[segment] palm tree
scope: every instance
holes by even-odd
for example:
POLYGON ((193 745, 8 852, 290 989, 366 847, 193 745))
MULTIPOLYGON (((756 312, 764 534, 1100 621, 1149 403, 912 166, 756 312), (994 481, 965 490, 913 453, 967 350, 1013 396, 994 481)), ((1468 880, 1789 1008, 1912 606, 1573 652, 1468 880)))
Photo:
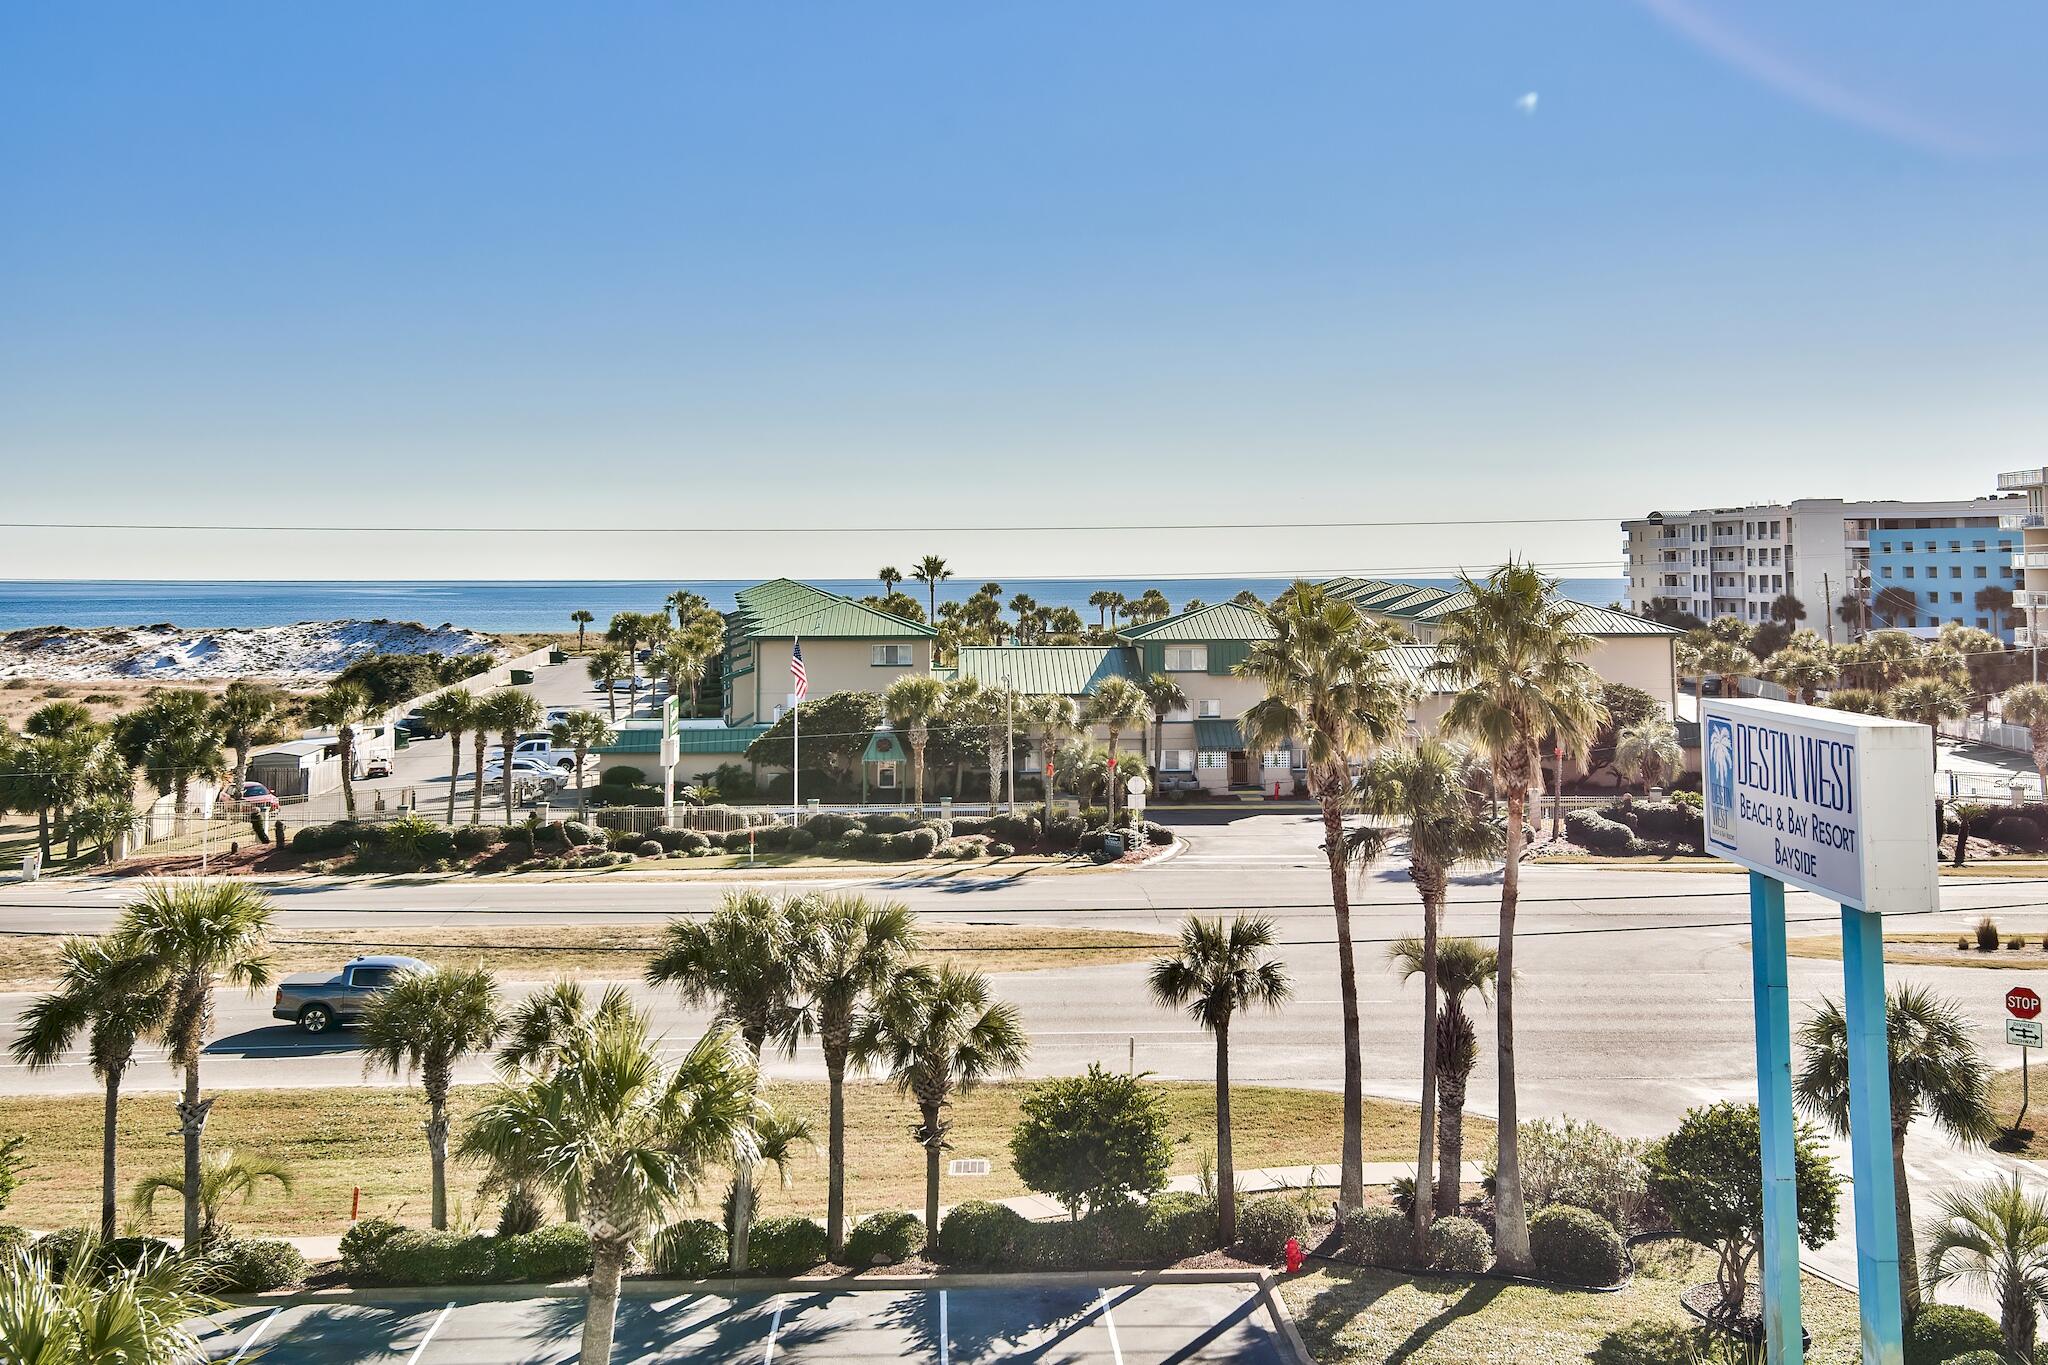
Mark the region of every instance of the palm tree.
MULTIPOLYGON (((1142 735, 1151 713, 1144 691, 1126 677, 1112 676, 1103 680, 1083 703, 1082 711, 1087 724, 1104 726, 1107 731, 1107 752, 1112 765, 1117 760, 1120 734, 1135 729, 1142 735)), ((1107 797, 1110 822, 1114 826, 1119 803, 1116 784, 1112 783, 1107 797)))
POLYGON ((2038 773, 2048 775, 2048 684, 2024 683, 2010 688, 2001 697, 2001 718, 2004 723, 2024 726, 2029 732, 2032 754, 2038 773))
POLYGON ((571 613, 570 619, 576 626, 578 633, 577 653, 581 654, 585 651, 587 636, 587 627, 595 621, 594 615, 587 610, 579 609, 571 613))
POLYGON ((1497 1244, 1503 1268, 1520 1274, 1530 1268, 1526 1209, 1521 1190, 1513 1029, 1513 942, 1528 791, 1538 760, 1538 744, 1548 735, 1565 756, 1582 755, 1605 717, 1596 677, 1582 660, 1595 643, 1576 624, 1576 607, 1558 598, 1555 583, 1527 564, 1509 563, 1482 582, 1461 578, 1470 602, 1444 616, 1432 674, 1460 690, 1445 713, 1445 729, 1466 737, 1489 758, 1505 794, 1508 820, 1500 907, 1497 1036, 1499 1153, 1496 1180, 1500 1211, 1497 1244))
POLYGON ((514 754, 521 734, 538 726, 544 717, 541 708, 530 692, 506 686, 493 691, 482 698, 478 708, 476 721, 479 737, 493 730, 499 733, 502 745, 501 768, 505 824, 513 822, 515 777, 514 754))
MULTIPOLYGON (((1478 1060, 1476 1030, 1463 1005, 1468 993, 1483 999, 1497 980, 1498 954, 1472 938, 1442 938, 1437 945, 1437 981, 1443 997, 1436 1028, 1438 1118, 1437 1141, 1436 1213, 1439 1217, 1455 1213, 1459 1206, 1462 1165, 1462 1122, 1468 1080, 1478 1060)), ((1404 980, 1424 973, 1425 946, 1421 937, 1406 937, 1390 945, 1388 955, 1404 980)))
POLYGON ((568 748, 573 752, 575 760, 575 786, 580 814, 587 814, 587 799, 584 786, 586 760, 589 750, 612 743, 615 734, 605 718, 589 710, 579 709, 571 712, 564 721, 556 723, 551 729, 551 739, 555 745, 568 748))
POLYGON ((1228 1037, 1233 1015, 1254 1006, 1276 1011, 1291 994, 1291 986, 1281 964, 1264 955, 1274 942, 1273 926, 1268 919, 1237 917, 1228 922, 1191 917, 1183 924, 1177 953, 1154 960, 1148 978, 1153 997, 1166 1008, 1182 1008, 1214 1035, 1216 1048, 1217 1181, 1220 1245, 1228 1247, 1237 1241, 1234 1161, 1232 1153, 1228 1037))
POLYGON ((186 1326, 220 1310, 223 1305, 200 1288, 213 1269, 204 1258, 149 1253, 134 1267, 111 1266, 94 1238, 73 1248, 62 1275, 52 1273, 50 1253, 21 1243, 0 1264, 0 1357, 16 1365, 196 1365, 211 1357, 186 1326))
POLYGON ((1999 1301, 2001 1334, 2012 1361, 2034 1361, 2038 1314, 2048 1309, 2048 1198, 2026 1189, 2016 1168, 2003 1179, 1988 1180, 1972 1189, 1951 1190, 1938 1197, 1936 1217, 1929 1222, 1929 1246, 1925 1266, 1927 1286, 1931 1292, 1952 1286, 1983 1292, 1999 1301))
POLYGON ((845 1158, 844 1079, 859 1010, 886 991, 918 947, 919 938, 911 912, 899 902, 873 904, 856 895, 827 898, 820 906, 816 954, 809 962, 804 986, 812 1001, 829 1084, 827 1233, 830 1259, 839 1263, 843 1254, 845 1158))
POLYGON ((636 678, 638 644, 646 637, 646 617, 640 612, 619 612, 614 614, 607 626, 606 637, 621 649, 626 675, 629 680, 636 678))
POLYGON ((621 673, 627 666, 627 657, 622 649, 608 645, 591 652, 586 661, 586 669, 590 679, 605 690, 609 717, 615 721, 617 717, 614 685, 621 673))
POLYGON ((227 760, 221 749, 221 738, 206 694, 195 691, 175 691, 158 696, 120 721, 121 746, 128 761, 141 768, 159 794, 173 795, 177 811, 183 812, 193 779, 217 781, 227 775, 227 760))
POLYGON ((233 751, 233 778, 235 795, 239 796, 242 784, 247 781, 249 754, 258 733, 277 714, 283 699, 275 689, 245 680, 235 680, 212 705, 212 726, 233 751))
POLYGON ((939 584, 953 576, 944 558, 927 553, 910 574, 912 578, 927 585, 928 591, 928 608, 932 621, 937 622, 936 588, 939 584))
POLYGON ((926 757, 931 725, 946 709, 947 695, 944 683, 931 674, 904 674, 888 685, 882 696, 884 712, 891 727, 905 736, 911 750, 913 799, 921 814, 924 808, 926 757))
POLYGON ((1102 628, 1107 629, 1107 614, 1114 596, 1110 591, 1099 589, 1090 594, 1087 600, 1088 605, 1098 610, 1098 625, 1102 628))
POLYGON ((1017 697, 1014 691, 999 684, 991 687, 958 688, 948 707, 950 715, 965 727, 980 731, 987 765, 989 810, 994 814, 1001 798, 1002 780, 1011 756, 1008 750, 1017 697))
POLYGON ((196 1247, 200 1240, 201 1139, 211 1101, 200 1100, 200 1063, 213 1014, 215 982, 258 991, 272 980, 267 935, 272 907, 265 893, 244 882, 180 879, 150 883, 117 921, 107 948, 113 957, 134 962, 140 979, 152 983, 165 999, 160 1031, 173 1064, 184 1071, 183 1095, 177 1107, 184 1149, 185 1244, 196 1247))
POLYGON ((1121 591, 1111 590, 1106 593, 1109 610, 1109 628, 1113 637, 1120 630, 1121 622, 1128 600, 1121 591))
POLYGON ((1717 674, 1723 697, 1733 697, 1739 694, 1739 678, 1747 676, 1755 676, 1762 667, 1754 654, 1744 646, 1730 641, 1713 641, 1699 651, 1698 665, 1702 672, 1717 674))
MULTIPOLYGON (((704 921, 671 920, 645 972, 649 984, 674 986, 685 1006, 714 1006, 718 1022, 736 1027, 756 1068, 767 1047, 792 1056, 799 1037, 811 1030, 813 1020, 805 987, 820 943, 816 902, 802 897, 777 900, 757 891, 728 892, 717 910, 704 921)), ((750 1189, 743 1181, 736 1201, 732 1242, 732 1269, 744 1271, 752 1217, 750 1189)))
POLYGON ((210 1247, 232 1232, 225 1220, 230 1207, 251 1204, 267 1182, 287 1194, 294 1189, 294 1174, 287 1163, 273 1158, 243 1155, 224 1148, 205 1157, 195 1188, 184 1170, 168 1169, 148 1174, 138 1181, 130 1199, 134 1211, 145 1217, 153 1215, 159 1194, 179 1195, 187 1210, 187 1221, 195 1201, 201 1213, 197 1241, 187 1234, 186 1247, 210 1247))
POLYGON ((1803 704, 1812 705, 1820 689, 1834 687, 1839 671, 1830 659, 1812 650, 1788 647, 1774 654, 1762 671, 1762 675, 1793 693, 1803 704))
POLYGON ((337 737, 344 800, 347 818, 353 820, 357 814, 353 787, 353 762, 357 724, 373 714, 371 699, 363 688, 353 682, 335 682, 306 706, 306 716, 314 724, 332 727, 337 737))
POLYGON ((612 1358, 620 1282, 638 1240, 695 1191, 707 1167, 726 1162, 744 1170, 754 1159, 755 1069, 742 1047, 724 1030, 707 1033, 674 1068, 668 1066, 643 1014, 629 1010, 568 1034, 552 1056, 550 1069, 502 1086, 465 1127, 463 1155, 535 1175, 578 1207, 592 1240, 592 1266, 579 1360, 602 1363, 612 1358))
POLYGON ((1415 1255, 1422 1257, 1433 1204, 1428 1162, 1434 1130, 1438 1063, 1438 938, 1450 871, 1462 864, 1489 860, 1500 855, 1502 838, 1491 819, 1476 812, 1472 792, 1465 786, 1463 754, 1440 740, 1425 737, 1411 749, 1381 753, 1366 766, 1359 785, 1360 808, 1370 821, 1388 821, 1390 825, 1365 824, 1347 836, 1347 851, 1366 864, 1387 853, 1398 836, 1407 842, 1410 877, 1424 908, 1420 963, 1423 980, 1422 1080, 1415 1196, 1411 1205, 1415 1255))
POLYGON ((138 1041, 162 1030, 166 998, 146 970, 112 952, 107 939, 71 938, 61 946, 62 968, 56 989, 38 998, 25 1012, 11 1050, 15 1061, 36 1071, 56 1065, 81 1035, 86 1036, 91 1070, 104 1086, 100 1237, 111 1240, 116 1234, 117 1138, 121 1083, 133 1062, 138 1041))
POLYGON ((878 571, 878 578, 884 589, 883 596, 887 597, 895 592, 897 587, 904 581, 904 576, 898 569, 892 566, 885 566, 878 571))
POLYGON ((1300 747, 1306 751, 1308 788, 1320 803, 1337 941, 1345 1072, 1340 1204, 1346 1212, 1363 1206, 1363 1085, 1357 985, 1342 818, 1352 796, 1352 764, 1397 734, 1404 723, 1409 691, 1390 666, 1393 636, 1314 584, 1296 582, 1265 611, 1271 637, 1254 642, 1237 671, 1261 684, 1266 695, 1243 713, 1239 724, 1249 751, 1264 752, 1300 747))
POLYGON ((1617 739, 1614 756, 1614 767, 1626 778, 1639 779, 1646 789, 1658 787, 1666 773, 1677 773, 1684 759, 1675 727, 1660 713, 1654 713, 1623 730, 1617 739))
POLYGON ((1904 625, 1911 626, 1917 617, 1920 602, 1913 591, 1893 584, 1880 590, 1872 604, 1874 612, 1885 620, 1888 626, 1895 627, 1900 626, 1902 617, 1904 625))
MULTIPOLYGON (((446 821, 452 826, 455 821, 464 736, 476 723, 478 699, 466 688, 452 687, 429 699, 420 709, 421 718, 430 728, 444 732, 450 744, 451 762, 446 821)), ((482 766, 479 762, 479 781, 482 766)))
POLYGON ((1049 825, 1053 818, 1053 777, 1046 770, 1052 765, 1060 742, 1078 731, 1080 720, 1079 708, 1072 697, 1059 694, 1035 694, 1022 699, 1018 709, 1019 720, 1037 734, 1039 742, 1040 776, 1043 784, 1044 820, 1049 825))
POLYGON ((1155 672, 1136 683, 1146 699, 1152 718, 1151 743, 1147 752, 1149 763, 1156 767, 1159 755, 1163 750, 1163 724, 1168 713, 1185 709, 1189 704, 1189 699, 1183 688, 1170 674, 1155 672))
MULTIPOLYGON (((1891 1103, 1891 1133, 1898 1233, 1901 1301, 1909 1318, 1918 1312, 1920 1300, 1908 1174, 1904 1160, 1905 1133, 1915 1118, 1925 1115, 1953 1142, 1982 1142, 1994 1135, 1999 1125, 1988 1100, 1989 1068, 1974 1042, 1967 1017, 1957 1004, 1937 997, 1922 986, 1906 984, 1888 991, 1886 1015, 1891 1103)), ((1805 1060, 1793 1084, 1798 1106, 1845 1138, 1850 1132, 1848 1025, 1838 1002, 1825 998, 1799 1032, 1805 1060)))
MULTIPOLYGON (((632 1016, 632 1000, 625 986, 616 984, 607 987, 592 1009, 581 986, 572 980, 562 980, 528 995, 506 1013, 502 1021, 496 1064, 508 1079, 516 1079, 523 1070, 539 1075, 552 1070, 573 1034, 632 1016)), ((527 1169, 506 1161, 494 1161, 488 1183, 505 1189, 509 1198, 548 1183, 545 1172, 527 1169)), ((580 1223, 582 1215, 577 1191, 561 1190, 565 1218, 580 1223)))
POLYGON ((861 1063, 884 1067, 901 1092, 911 1096, 919 1106, 920 1122, 912 1134, 926 1155, 925 1225, 930 1230, 938 1226, 941 1156, 948 1127, 943 1115, 955 1095, 964 1095, 986 1080, 1018 1072, 1028 1052, 1028 1040, 1013 1005, 992 1001, 987 980, 981 973, 960 970, 948 963, 935 972, 917 967, 898 973, 890 989, 861 1021, 852 1050, 861 1063))
POLYGON ((364 1007, 359 1032, 365 1052, 365 1069, 420 1076, 430 1110, 426 1128, 430 1154, 432 1226, 439 1231, 447 1227, 446 1169, 449 1127, 447 1107, 455 1066, 470 1054, 490 1048, 500 1028, 495 977, 487 968, 473 966, 401 973, 390 985, 373 995, 364 1007))
POLYGON ((1780 593, 1768 604, 1768 614, 1770 619, 1788 626, 1796 626, 1799 621, 1806 619, 1808 614, 1804 603, 1792 593, 1780 593))

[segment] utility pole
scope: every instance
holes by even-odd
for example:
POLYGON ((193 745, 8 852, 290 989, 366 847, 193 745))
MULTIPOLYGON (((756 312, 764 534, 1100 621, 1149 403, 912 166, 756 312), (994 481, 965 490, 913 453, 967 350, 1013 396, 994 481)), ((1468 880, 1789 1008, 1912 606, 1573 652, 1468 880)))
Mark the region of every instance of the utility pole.
POLYGON ((1830 646, 1835 643, 1833 629, 1835 613, 1831 585, 1831 577, 1825 573, 1823 577, 1824 591, 1824 615, 1827 625, 1827 639, 1830 646))
POLYGON ((1004 758, 1007 814, 1015 815, 1015 764, 1014 757, 1015 741, 1014 708, 1015 693, 1007 673, 1004 678, 1007 738, 1004 758))

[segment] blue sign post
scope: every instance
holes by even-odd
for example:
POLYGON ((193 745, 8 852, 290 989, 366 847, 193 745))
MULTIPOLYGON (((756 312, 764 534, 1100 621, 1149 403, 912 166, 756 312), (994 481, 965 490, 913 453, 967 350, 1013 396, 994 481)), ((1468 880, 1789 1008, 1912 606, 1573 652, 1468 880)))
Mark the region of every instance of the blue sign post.
POLYGON ((1819 893, 1841 904, 1858 1286, 1864 1365, 1903 1365, 1903 1347, 1883 964, 1882 913, 1937 905, 1932 792, 1932 751, 1926 726, 1770 701, 1709 701, 1702 722, 1707 845, 1716 854, 1750 868, 1753 976, 1764 1211, 1762 1285, 1769 1365, 1799 1365, 1803 1360, 1785 908, 1786 885, 1819 893))

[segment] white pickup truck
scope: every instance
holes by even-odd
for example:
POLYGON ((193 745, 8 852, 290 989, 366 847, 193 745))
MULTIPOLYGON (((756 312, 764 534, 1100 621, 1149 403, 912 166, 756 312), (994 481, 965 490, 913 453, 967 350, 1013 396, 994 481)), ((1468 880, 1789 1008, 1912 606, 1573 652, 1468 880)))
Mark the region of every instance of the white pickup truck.
MULTIPOLYGON (((572 773, 577 766, 574 752, 554 748, 551 738, 544 736, 531 736, 519 739, 514 746, 514 758, 529 759, 555 767, 565 773, 572 773)), ((503 757, 503 745, 489 745, 485 753, 486 763, 496 762, 503 757)))

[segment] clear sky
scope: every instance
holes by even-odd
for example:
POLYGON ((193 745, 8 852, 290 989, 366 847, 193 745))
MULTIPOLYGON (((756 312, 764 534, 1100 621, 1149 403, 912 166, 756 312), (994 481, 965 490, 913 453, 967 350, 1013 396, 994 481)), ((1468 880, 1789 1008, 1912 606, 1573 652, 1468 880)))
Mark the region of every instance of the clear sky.
POLYGON ((166 534, 0 530, 0 577, 627 577, 858 573, 936 549, 968 574, 1424 569, 1524 552, 1563 565, 1617 560, 1615 518, 1653 507, 1802 496, 1971 496, 2000 469, 2048 462, 2048 12, 2037 4, 1627 0, 1444 4, 1044 3, 250 4, 10 4, 0 19, 0 520, 488 526, 832 526, 835 534, 166 534), (1162 523, 1570 517, 1599 523, 1309 531, 1158 531, 1162 523), (1129 524, 1076 536, 924 527, 1129 524))

